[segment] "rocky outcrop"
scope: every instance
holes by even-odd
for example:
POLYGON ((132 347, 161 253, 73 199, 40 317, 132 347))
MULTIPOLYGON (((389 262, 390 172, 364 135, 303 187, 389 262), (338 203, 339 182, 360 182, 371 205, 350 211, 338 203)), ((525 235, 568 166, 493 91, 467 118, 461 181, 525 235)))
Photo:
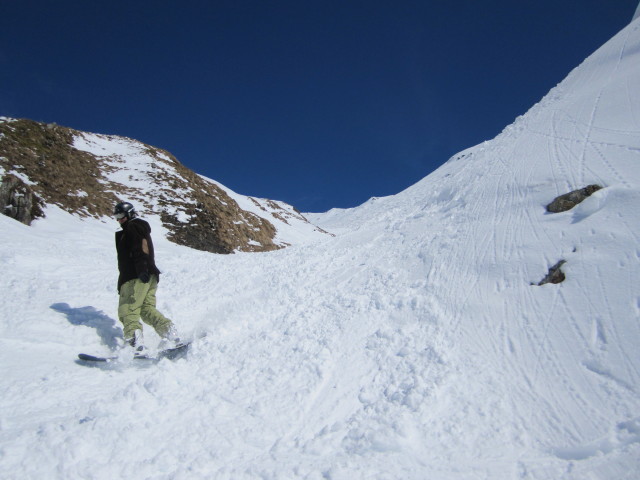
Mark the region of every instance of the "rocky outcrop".
POLYGON ((0 164, 6 172, 28 179, 33 192, 47 204, 55 204, 71 213, 99 217, 109 213, 117 198, 115 194, 109 191, 109 185, 102 183, 104 179, 99 164, 93 156, 73 148, 73 130, 52 124, 44 124, 28 120, 0 122, 0 164))
POLYGON ((560 269, 566 262, 566 260, 561 260, 550 268, 548 274, 538 283, 535 285, 541 286, 549 283, 556 284, 562 283, 566 278, 564 272, 560 269))
POLYGON ((169 152, 157 150, 154 153, 159 164, 164 163, 171 168, 167 170, 158 167, 154 175, 158 185, 170 186, 168 191, 158 193, 159 205, 166 208, 161 211, 161 219, 171 232, 169 236, 176 243, 215 253, 232 253, 236 251, 254 252, 275 250, 281 248, 273 242, 276 232, 275 227, 268 221, 250 212, 244 210, 218 186, 204 179, 178 162, 169 152), (174 194, 176 190, 190 193, 178 199, 174 194))
POLYGON ((0 186, 0 208, 2 208, 2 213, 29 226, 34 219, 43 216, 42 206, 42 201, 33 191, 29 186, 16 176, 10 174, 5 176, 1 179, 0 186))
MULTIPOLYGON (((89 134, 53 124, 45 124, 32 121, 0 118, 0 176, 3 182, 3 206, 15 218, 21 217, 25 223, 42 214, 44 204, 53 204, 75 215, 99 217, 110 216, 114 204, 121 200, 131 201, 142 215, 157 215, 167 229, 169 238, 179 244, 214 253, 253 252, 268 251, 285 247, 285 243, 275 244, 276 229, 270 221, 254 213, 241 209, 236 201, 214 182, 198 175, 183 165, 169 152, 123 137, 89 134)), ((275 222, 279 219, 272 213, 275 222)))
POLYGON ((603 188, 601 186, 593 184, 578 190, 573 191, 555 198, 550 204, 546 206, 546 210, 550 213, 558 213, 570 210, 571 209, 583 201, 597 191, 603 188))

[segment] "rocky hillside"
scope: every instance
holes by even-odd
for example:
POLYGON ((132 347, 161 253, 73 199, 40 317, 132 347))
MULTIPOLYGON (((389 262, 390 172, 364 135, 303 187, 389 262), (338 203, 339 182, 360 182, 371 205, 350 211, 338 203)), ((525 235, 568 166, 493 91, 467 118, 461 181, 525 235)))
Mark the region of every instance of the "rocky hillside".
POLYGON ((326 235, 323 230, 310 224, 295 208, 281 202, 241 196, 187 168, 168 152, 128 138, 87 133, 52 124, 45 124, 23 119, 19 120, 0 118, 0 206, 4 214, 29 225, 35 219, 46 216, 46 205, 55 205, 75 215, 97 217, 109 216, 114 204, 121 200, 131 201, 142 215, 158 217, 173 242, 201 250, 218 253, 271 251, 295 243, 298 239, 326 235))

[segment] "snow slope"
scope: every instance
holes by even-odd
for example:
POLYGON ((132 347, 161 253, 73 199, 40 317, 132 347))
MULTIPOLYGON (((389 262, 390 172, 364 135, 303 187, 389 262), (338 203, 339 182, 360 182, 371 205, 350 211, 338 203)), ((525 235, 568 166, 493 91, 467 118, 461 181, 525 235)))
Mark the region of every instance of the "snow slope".
MULTIPOLYGON (((195 189, 182 176, 166 153, 125 137, 78 132, 74 139, 73 147, 77 150, 90 153, 104 160, 103 174, 108 181, 118 188, 112 192, 119 198, 124 198, 133 202, 137 210, 161 230, 162 236, 168 233, 160 219, 161 212, 176 216, 182 224, 196 221, 187 213, 186 208, 195 206, 198 202, 190 190, 195 189), (155 180, 164 177, 164 183, 155 180), (185 184, 182 188, 176 185, 185 184), (170 179, 178 179, 177 183, 170 179)), ((276 229, 275 244, 281 247, 308 241, 326 235, 324 231, 311 224, 293 207, 283 202, 244 196, 209 178, 200 176, 203 180, 220 188, 244 210, 263 218, 272 224, 276 229)))
POLYGON ((33 228, 0 217, 1 328, 0 469, 3 478, 272 479, 636 479, 640 474, 640 237, 640 21, 635 21, 590 57, 532 109, 496 138, 456 155, 433 174, 398 195, 373 200, 360 207, 313 218, 341 234, 270 253, 219 256, 180 247, 156 236, 157 259, 163 273, 158 306, 189 335, 208 334, 195 342, 188 358, 143 369, 125 361, 109 371, 73 363, 77 352, 106 353, 122 340, 116 319, 114 225, 75 218, 53 207, 33 228), (551 215, 544 208, 555 196, 592 183, 606 187, 569 212, 551 215), (565 259, 566 282, 556 285, 534 286, 559 259, 565 259))

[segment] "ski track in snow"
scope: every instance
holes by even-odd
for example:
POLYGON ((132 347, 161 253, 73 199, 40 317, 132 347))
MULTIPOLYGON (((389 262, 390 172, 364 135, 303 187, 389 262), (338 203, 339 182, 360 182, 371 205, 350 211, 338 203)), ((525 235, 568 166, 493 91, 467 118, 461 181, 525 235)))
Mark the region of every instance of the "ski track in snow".
MULTIPOLYGON (((315 216, 340 235, 265 254, 212 255, 172 245, 156 232, 154 239, 161 271, 159 306, 188 335, 197 337, 187 358, 146 368, 124 361, 111 368, 91 368, 75 363, 77 352, 107 354, 123 341, 116 317, 114 221, 78 220, 52 206, 45 219, 30 227, 0 217, 0 286, 5 293, 1 308, 0 470, 2 478, 277 479, 425 479, 634 479, 640 470, 640 295, 637 290, 640 273, 640 169, 639 83, 640 24, 637 20, 571 73, 563 83, 495 139, 460 153, 424 180, 396 196, 374 199, 356 209, 315 216), (544 208, 555 196, 596 182, 606 187, 570 211, 550 216, 544 208), (534 286, 560 258, 568 280, 559 285, 534 286)), ((159 340, 146 329, 150 343, 159 340)))

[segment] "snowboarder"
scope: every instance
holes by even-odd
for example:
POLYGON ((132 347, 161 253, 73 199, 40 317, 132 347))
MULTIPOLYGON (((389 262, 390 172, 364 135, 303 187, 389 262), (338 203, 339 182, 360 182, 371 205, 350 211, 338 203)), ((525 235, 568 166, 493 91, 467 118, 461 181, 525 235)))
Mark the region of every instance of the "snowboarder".
POLYGON ((144 344, 141 320, 145 323, 153 327, 160 337, 167 343, 166 347, 174 347, 180 343, 173 322, 156 309, 156 294, 160 272, 154 262, 154 249, 150 234, 151 229, 148 223, 138 217, 133 205, 128 202, 119 202, 114 209, 114 215, 122 227, 115 235, 119 273, 118 284, 119 299, 118 316, 123 325, 125 342, 134 347, 134 356, 146 356, 147 352, 144 344))

